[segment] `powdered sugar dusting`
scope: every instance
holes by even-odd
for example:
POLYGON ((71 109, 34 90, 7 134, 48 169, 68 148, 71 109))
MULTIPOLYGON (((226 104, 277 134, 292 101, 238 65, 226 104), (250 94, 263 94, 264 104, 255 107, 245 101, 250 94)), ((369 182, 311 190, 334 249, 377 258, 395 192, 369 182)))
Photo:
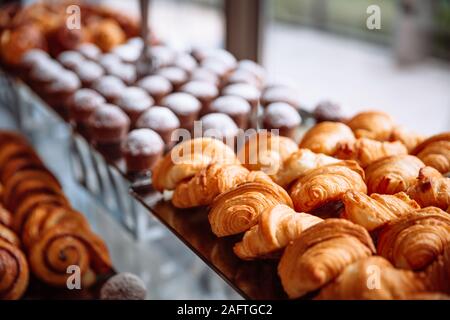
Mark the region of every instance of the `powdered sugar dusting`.
POLYGON ((76 51, 63 51, 57 58, 58 61, 64 66, 71 69, 76 68, 80 65, 85 61, 85 59, 82 54, 76 51))
POLYGON ((73 104, 74 108, 78 109, 87 110, 93 110, 105 103, 105 99, 99 94, 95 91, 90 89, 81 89, 75 92, 72 98, 73 100, 73 104))
POLYGON ((236 96, 223 96, 214 100, 211 105, 211 110, 215 112, 219 112, 229 114, 245 114, 250 112, 251 107, 249 103, 244 99, 240 97, 236 96))
POLYGON ((203 81, 191 81, 187 83, 181 88, 181 91, 191 94, 196 97, 205 98, 213 98, 217 96, 218 96, 219 92, 216 86, 209 82, 203 81))
POLYGON ((91 43, 83 43, 85 44, 81 44, 78 48, 78 51, 84 56, 88 59, 95 61, 99 61, 98 60, 101 56, 101 51, 95 44, 91 43))
POLYGON ((157 154, 162 152, 164 148, 164 143, 162 139, 159 134, 152 130, 147 128, 141 129, 135 129, 129 133, 124 145, 124 151, 132 155, 136 156, 144 154, 149 155, 157 154))
POLYGON ((89 81, 87 82, 93 81, 99 78, 104 75, 104 71, 102 67, 96 63, 91 61, 85 61, 85 62, 81 64, 76 67, 75 71, 78 75, 82 81, 89 81))
POLYGON ((223 89, 223 94, 228 95, 233 95, 241 97, 247 100, 258 100, 260 97, 260 91, 254 86, 250 84, 242 83, 235 83, 237 84, 232 84, 228 86, 223 89))
POLYGON ((141 115, 136 124, 137 128, 149 128, 155 130, 162 130, 175 129, 180 127, 180 121, 172 111, 165 107, 156 106, 152 107, 141 115))
POLYGON ((141 88, 137 87, 127 87, 121 94, 117 102, 118 106, 125 110, 143 111, 150 107, 154 102, 152 98, 148 95, 146 91, 141 88))
POLYGON ((179 92, 177 93, 173 93, 167 96, 163 99, 162 104, 167 107, 173 111, 177 114, 183 115, 187 115, 194 112, 198 112, 201 108, 201 104, 198 99, 191 95, 183 92, 179 92))
POLYGON ((92 126, 97 127, 122 126, 121 125, 125 126, 129 125, 130 121, 127 115, 118 107, 114 105, 110 104, 103 104, 95 110, 91 117, 90 116, 89 122, 92 126))
POLYGON ((137 85, 147 91, 150 95, 155 94, 164 94, 168 93, 172 91, 172 86, 169 80, 168 81, 165 77, 158 75, 151 75, 145 77, 138 82, 137 85))
POLYGON ((282 127, 284 126, 291 127, 299 125, 301 122, 301 118, 299 114, 295 108, 290 105, 286 103, 280 102, 276 102, 278 103, 273 103, 269 105, 265 111, 265 117, 266 121, 270 122, 274 127, 282 127))
POLYGON ((212 113, 204 116, 199 120, 202 121, 202 125, 204 136, 214 137, 217 138, 221 138, 232 137, 237 135, 239 129, 235 123, 228 115, 220 113, 212 113))

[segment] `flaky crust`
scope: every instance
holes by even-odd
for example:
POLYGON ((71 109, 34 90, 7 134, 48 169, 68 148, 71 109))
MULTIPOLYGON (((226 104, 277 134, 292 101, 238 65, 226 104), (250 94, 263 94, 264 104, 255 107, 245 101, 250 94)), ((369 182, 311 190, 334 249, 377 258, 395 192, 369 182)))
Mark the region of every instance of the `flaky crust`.
POLYGON ((356 115, 347 122, 347 125, 352 129, 354 133, 357 138, 367 138, 376 140, 381 141, 387 141, 391 135, 395 125, 393 120, 390 115, 383 112, 377 111, 365 111, 367 112, 362 112, 356 115))
POLYGON ((346 266, 375 252, 374 246, 368 233, 364 228, 344 219, 327 219, 307 229, 293 242, 287 246, 278 266, 278 272, 284 289, 290 298, 297 298, 322 287, 339 275, 346 266))
POLYGON ((419 158, 428 166, 433 167, 443 174, 444 174, 450 171, 450 132, 446 132, 438 135, 433 136, 427 139, 417 146, 411 153, 415 155, 419 158))
POLYGON ((354 135, 350 128, 346 125, 342 123, 334 122, 326 122, 328 121, 317 124, 308 131, 304 136, 299 146, 301 148, 305 148, 309 149, 314 152, 318 153, 322 153, 328 155, 334 155, 336 152, 336 145, 339 143, 352 143, 355 139, 354 135))
POLYGON ((265 209, 278 204, 285 204, 292 207, 292 200, 283 188, 273 183, 250 182, 246 182, 218 196, 212 204, 208 218, 213 232, 216 236, 221 237, 242 233, 258 223, 259 217, 265 209))
POLYGON ((353 142, 339 143, 336 149, 336 152, 334 156, 340 159, 351 160, 355 160, 364 168, 365 168, 376 161, 383 158, 390 156, 407 154, 407 149, 400 141, 392 142, 383 142, 366 138, 360 138, 353 142))
POLYGON ((0 236, 0 300, 15 300, 20 298, 24 293, 28 285, 29 275, 28 263, 25 256, 21 250, 15 245, 5 241, 0 236))
POLYGON ((394 195, 382 195, 374 193, 369 196, 362 192, 352 190, 348 190, 344 195, 342 200, 345 207, 342 217, 364 227, 369 231, 372 231, 388 222, 401 216, 409 213, 414 210, 420 209, 420 206, 413 200, 408 197, 405 193, 401 192, 394 195))
POLYGON ((445 247, 450 242, 450 217, 446 212, 434 207, 427 207, 402 216, 385 225, 379 235, 377 249, 378 254, 392 262, 395 267, 414 270, 422 270, 434 261, 443 252, 445 247))
POLYGON ((412 152, 419 144, 423 142, 426 138, 425 136, 414 132, 402 126, 398 126, 393 129, 389 141, 399 141, 403 143, 407 148, 408 152, 412 152))
POLYGON ((295 152, 283 163, 282 167, 278 171, 276 175, 272 176, 273 180, 278 184, 284 188, 288 188, 289 185, 297 179, 302 177, 309 171, 320 167, 326 165, 339 162, 340 160, 330 156, 323 154, 319 153, 315 153, 308 149, 300 149, 295 152))
POLYGON ((237 243, 234 247, 234 252, 242 259, 249 260, 270 255, 272 253, 285 247, 290 242, 296 239, 306 229, 324 220, 323 219, 306 213, 298 213, 288 206, 280 204, 273 207, 270 207, 263 211, 259 219, 258 224, 249 229, 245 234, 241 242, 237 243))
POLYGON ((397 155, 378 160, 367 167, 365 171, 366 178, 366 182, 368 189, 368 193, 393 194, 403 191, 406 191, 410 186, 414 184, 421 168, 425 167, 425 165, 421 160, 414 156, 408 155, 397 155))
POLYGON ((310 171, 296 182, 291 189, 290 196, 291 194, 296 211, 303 212, 308 212, 325 204, 334 201, 340 200, 346 191, 351 190, 356 190, 367 194, 367 188, 364 182, 364 172, 360 166, 354 161, 341 161, 341 162, 320 167, 310 171))
POLYGON ((444 292, 450 295, 450 244, 447 245, 444 251, 424 272, 426 276, 430 289, 430 290, 435 291, 444 292))
POLYGON ((198 172, 212 163, 229 164, 239 164, 234 151, 222 142, 216 139, 208 138, 197 138, 180 143, 176 146, 162 159, 158 162, 152 172, 152 180, 153 186, 157 191, 170 190, 174 190, 179 183, 194 176, 198 172))

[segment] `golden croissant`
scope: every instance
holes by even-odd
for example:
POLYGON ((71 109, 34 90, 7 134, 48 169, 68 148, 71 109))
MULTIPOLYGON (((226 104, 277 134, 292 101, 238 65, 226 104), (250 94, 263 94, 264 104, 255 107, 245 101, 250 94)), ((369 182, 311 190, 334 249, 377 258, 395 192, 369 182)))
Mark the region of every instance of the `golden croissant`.
POLYGON ((283 288, 290 298, 297 298, 315 290, 319 289, 331 281, 341 273, 345 267, 357 261, 373 254, 375 250, 372 240, 367 232, 364 228, 344 219, 327 219, 307 229, 293 242, 287 246, 278 266, 278 273, 280 277, 283 288))
POLYGON ((285 161, 280 169, 275 176, 272 177, 275 182, 286 189, 291 183, 305 175, 308 171, 325 165, 339 162, 340 160, 324 154, 319 153, 315 153, 308 149, 300 149, 295 152, 285 161))
POLYGON ((400 141, 390 142, 385 142, 364 138, 360 138, 353 142, 341 143, 337 146, 335 156, 340 159, 351 160, 355 160, 364 168, 365 168, 376 161, 385 157, 399 155, 407 154, 407 149, 400 141))
POLYGON ((447 244, 442 254, 437 257, 437 258, 424 272, 426 276, 430 289, 434 291, 444 292, 450 295, 450 244, 447 244))
POLYGON ((368 111, 366 112, 362 112, 356 115, 347 122, 347 125, 352 129, 354 133, 357 138, 367 138, 376 140, 381 141, 387 141, 390 137, 395 125, 390 115, 383 112, 377 111, 368 111))
POLYGON ((267 256, 285 247, 290 242, 296 239, 306 229, 324 220, 323 219, 306 213, 298 213, 288 206, 281 204, 270 207, 263 211, 259 219, 258 224, 249 229, 245 234, 241 242, 237 243, 234 247, 234 252, 242 259, 249 260, 267 256))
POLYGON ((344 195, 342 199, 345 209, 342 215, 342 217, 364 227, 370 232, 390 221, 408 213, 414 210, 420 209, 420 207, 415 201, 411 199, 403 192, 398 193, 394 195, 382 195, 374 193, 369 196, 362 192, 353 190, 349 190, 344 195))
POLYGON ((4 225, 4 226, 8 227, 11 225, 12 221, 12 217, 10 213, 0 204, 0 225, 4 225))
POLYGON ((352 143, 355 139, 354 135, 350 128, 346 125, 342 123, 334 122, 329 122, 325 121, 317 124, 308 131, 304 136, 299 146, 301 148, 305 148, 309 149, 314 152, 318 153, 322 153, 328 155, 334 155, 336 151, 336 145, 339 143, 352 143))
POLYGON ((355 262, 345 267, 338 277, 322 289, 319 294, 315 299, 320 300, 380 300, 403 299, 408 298, 411 294, 425 291, 427 288, 425 278, 423 274, 417 274, 408 270, 395 269, 389 261, 382 257, 378 256, 371 256, 355 262))
POLYGON ((419 158, 428 166, 433 167, 443 174, 450 172, 450 132, 446 132, 438 135, 433 136, 427 139, 417 146, 411 153, 415 155, 419 158))
POLYGON ((441 175, 438 171, 431 167, 424 167, 419 171, 419 175, 414 184, 407 189, 406 193, 423 207, 431 206, 435 206, 445 210, 449 209, 450 203, 450 178, 447 178, 441 175))
POLYGON ((267 208, 279 204, 285 204, 292 207, 292 200, 284 189, 274 183, 246 182, 218 196, 212 204, 208 218, 213 232, 216 236, 221 237, 242 233, 258 223, 259 218, 262 212, 267 208))
POLYGON ((152 179, 153 187, 159 191, 175 189, 178 184, 184 180, 188 179, 207 166, 212 163, 231 164, 240 164, 233 150, 221 141, 211 138, 197 138, 192 140, 184 141, 176 146, 162 159, 158 162, 152 172, 152 179))
POLYGON ((378 238, 377 253, 392 262, 395 267, 414 270, 422 270, 435 260, 443 251, 446 245, 450 243, 450 216, 445 212, 435 207, 427 207, 402 216, 390 222, 384 226, 378 238))
POLYGON ((412 152, 417 146, 425 140, 425 136, 422 135, 411 131, 406 128, 402 126, 398 126, 393 129, 389 141, 399 141, 403 143, 407 148, 408 152, 412 152))
POLYGON ((21 298, 28 286, 29 274, 27 259, 21 250, 15 245, 6 241, 0 236, 0 300, 15 300, 21 298))
POLYGON ((252 171, 262 171, 270 175, 276 174, 285 160, 293 153, 298 150, 297 144, 289 138, 272 134, 265 132, 260 132, 249 137, 245 144, 238 152, 238 157, 242 164, 248 169, 252 171))
POLYGON ((346 191, 351 190, 356 190, 367 194, 367 188, 364 182, 364 172, 360 166, 354 161, 343 161, 335 164, 326 165, 310 171, 296 182, 291 189, 291 195, 296 211, 303 212, 308 212, 330 202, 340 200, 346 191))
POLYGON ((406 191, 410 186, 414 184, 421 168, 426 165, 421 160, 414 156, 408 155, 398 155, 381 159, 368 166, 365 171, 366 181, 368 189, 368 193, 393 194, 403 191, 406 191))

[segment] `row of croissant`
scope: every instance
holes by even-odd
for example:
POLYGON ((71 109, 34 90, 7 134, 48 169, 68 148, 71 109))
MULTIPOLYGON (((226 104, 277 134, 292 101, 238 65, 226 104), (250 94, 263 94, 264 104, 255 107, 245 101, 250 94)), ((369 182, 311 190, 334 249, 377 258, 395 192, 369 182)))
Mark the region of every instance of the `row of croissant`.
POLYGON ((30 272, 41 281, 52 287, 67 288, 67 281, 73 272, 69 273, 67 268, 73 265, 78 266, 82 289, 87 288, 95 283, 98 276, 109 274, 111 270, 111 262, 107 248, 103 241, 92 232, 86 218, 72 208, 58 181, 43 164, 37 154, 25 141, 22 137, 13 133, 1 131, 0 136, 0 299, 20 299, 28 288, 30 272))
POLYGON ((219 237, 242 234, 241 241, 235 244, 234 253, 242 259, 249 260, 265 258, 279 259, 278 274, 285 291, 291 299, 311 295, 324 299, 378 299, 445 298, 450 291, 450 214, 444 210, 450 211, 450 179, 441 174, 450 171, 450 132, 425 139, 396 126, 388 115, 377 112, 364 112, 345 123, 325 122, 315 125, 305 135, 299 146, 290 139, 263 132, 251 136, 237 155, 221 141, 205 138, 198 138, 180 143, 158 163, 152 173, 153 187, 160 191, 173 191, 172 202, 175 207, 182 208, 209 206, 209 220, 212 232, 219 237), (330 204, 343 204, 343 209, 332 211, 330 204), (324 215, 316 215, 322 207, 329 211, 324 215))

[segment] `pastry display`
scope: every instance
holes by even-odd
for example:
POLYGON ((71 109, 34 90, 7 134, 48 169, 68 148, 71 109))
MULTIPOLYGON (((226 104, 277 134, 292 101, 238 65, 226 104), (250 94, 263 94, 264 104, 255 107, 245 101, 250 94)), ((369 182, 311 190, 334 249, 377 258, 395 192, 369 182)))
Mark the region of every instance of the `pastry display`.
POLYGON ((104 97, 95 91, 91 89, 81 89, 72 94, 72 95, 68 102, 69 117, 75 124, 79 132, 87 137, 88 137, 88 120, 92 113, 98 108, 102 105, 106 103, 106 101, 104 97))

